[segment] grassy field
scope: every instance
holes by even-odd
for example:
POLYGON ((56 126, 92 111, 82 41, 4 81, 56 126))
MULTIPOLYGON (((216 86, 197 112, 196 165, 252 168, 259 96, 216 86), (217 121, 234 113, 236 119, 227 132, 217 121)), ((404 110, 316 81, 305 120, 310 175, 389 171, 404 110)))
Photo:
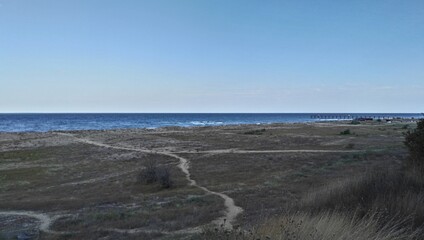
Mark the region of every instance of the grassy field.
MULTIPOLYGON (((181 239, 239 239, 253 239, 288 234, 306 239, 410 239, 414 236, 422 236, 418 231, 423 220, 418 217, 423 209, 417 205, 422 199, 423 181, 405 173, 399 174, 407 152, 403 144, 404 132, 414 127, 415 123, 389 123, 372 122, 357 124, 342 123, 284 124, 188 128, 168 128, 153 130, 75 131, 63 136, 54 132, 42 133, 0 133, 0 237, 8 239, 24 233, 46 239, 181 239), (159 183, 147 184, 137 180, 146 163, 153 160, 170 171, 173 186, 165 189, 159 183), (220 194, 227 196, 244 211, 235 218, 230 229, 216 226, 217 220, 228 215, 229 207, 220 194), (393 225, 386 219, 401 208, 405 215, 399 215, 393 225), (188 173, 182 171, 181 158, 188 162, 188 173), (376 207, 387 201, 384 211, 376 207), (382 184, 377 189, 371 183, 376 181, 382 184), (399 232, 399 225, 408 230, 399 232), (401 191, 402 186, 410 186, 401 191)), ((295 239, 286 236, 278 239, 295 239)))

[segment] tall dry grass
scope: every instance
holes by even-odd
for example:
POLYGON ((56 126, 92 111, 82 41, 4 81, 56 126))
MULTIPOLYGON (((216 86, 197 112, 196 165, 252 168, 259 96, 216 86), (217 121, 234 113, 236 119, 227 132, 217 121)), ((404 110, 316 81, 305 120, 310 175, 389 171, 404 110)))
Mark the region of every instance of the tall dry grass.
POLYGON ((240 230, 227 231, 220 229, 207 229, 204 233, 203 239, 251 240, 255 239, 306 240, 395 240, 424 239, 424 119, 417 124, 416 130, 406 132, 405 143, 411 155, 405 160, 404 169, 375 169, 357 177, 350 177, 346 180, 330 184, 323 188, 308 194, 294 208, 297 213, 287 213, 277 218, 270 218, 252 230, 240 230))
POLYGON ((278 217, 269 219, 249 231, 243 230, 226 231, 221 229, 207 229, 202 237, 206 239, 250 240, 251 239, 312 240, 383 240, 424 239, 423 229, 424 219, 424 177, 417 172, 394 170, 374 170, 358 177, 335 183, 308 194, 289 212, 278 217))
POLYGON ((405 226, 409 224, 414 228, 421 227, 424 223, 424 178, 420 172, 403 171, 395 170, 373 170, 359 177, 336 183, 318 191, 309 194, 303 198, 300 204, 300 209, 314 213, 318 213, 324 211, 337 211, 346 213, 350 213, 354 212, 357 216, 363 217, 378 213, 379 215, 379 220, 383 225, 387 222, 395 220, 402 221, 405 226))
POLYGON ((266 240, 270 239, 287 240, 404 240, 419 239, 419 233, 401 227, 401 223, 391 222, 383 226, 379 222, 377 215, 361 218, 342 213, 326 211, 316 214, 301 212, 286 215, 279 218, 270 219, 254 229, 249 231, 238 230, 228 231, 217 229, 209 229, 203 233, 202 239, 210 240, 214 239, 243 240, 266 240))
POLYGON ((335 240, 340 240, 344 239, 348 240, 362 240, 367 239, 372 240, 411 239, 417 237, 416 233, 407 231, 398 223, 393 222, 380 226, 377 214, 366 218, 362 218, 343 213, 326 211, 315 215, 310 213, 301 212, 276 219, 271 220, 265 223, 256 230, 257 234, 263 238, 280 239, 288 240, 297 239, 309 239, 314 240, 318 239, 335 240))

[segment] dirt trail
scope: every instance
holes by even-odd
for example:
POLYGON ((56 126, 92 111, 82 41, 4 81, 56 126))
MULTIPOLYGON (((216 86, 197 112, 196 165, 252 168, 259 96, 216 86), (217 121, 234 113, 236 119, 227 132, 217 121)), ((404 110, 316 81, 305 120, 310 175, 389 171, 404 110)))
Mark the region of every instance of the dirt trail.
POLYGON ((201 151, 181 151, 175 152, 159 151, 119 146, 115 146, 82 138, 75 137, 74 135, 66 133, 57 133, 61 135, 72 137, 77 141, 82 143, 89 144, 101 147, 124 150, 155 154, 159 154, 171 157, 179 160, 179 164, 178 166, 185 175, 190 185, 198 188, 208 193, 221 197, 224 201, 226 208, 226 212, 224 216, 212 222, 218 225, 223 225, 227 229, 232 229, 232 224, 238 215, 243 212, 242 208, 236 205, 233 199, 227 195, 222 193, 213 191, 205 187, 198 185, 194 179, 192 179, 189 169, 189 162, 186 158, 176 155, 178 153, 207 153, 211 154, 234 153, 327 153, 358 152, 361 150, 312 150, 308 149, 290 150, 250 150, 228 149, 201 151))
POLYGON ((119 229, 115 228, 107 229, 103 229, 103 230, 111 232, 123 233, 128 234, 135 234, 142 233, 153 234, 157 233, 158 234, 169 235, 188 234, 194 234, 199 233, 203 230, 202 229, 201 227, 192 227, 194 228, 189 228, 173 231, 168 231, 150 230, 145 228, 125 229, 119 229))
POLYGON ((214 223, 218 225, 223 225, 227 229, 232 229, 232 224, 235 220, 238 215, 243 212, 243 209, 235 204, 233 199, 227 195, 222 193, 212 191, 205 187, 198 185, 195 180, 191 178, 189 170, 189 164, 188 160, 172 153, 166 153, 162 152, 161 154, 165 155, 179 159, 180 163, 178 166, 185 175, 187 180, 189 181, 190 185, 197 187, 210 194, 218 196, 224 199, 224 204, 226 207, 226 212, 225 216, 215 220, 214 223))
POLYGON ((9 216, 13 215, 18 216, 23 216, 37 219, 40 223, 39 226, 39 230, 42 231, 50 233, 62 233, 50 230, 50 226, 54 220, 61 216, 59 216, 51 217, 46 214, 41 213, 37 213, 30 211, 0 211, 0 216, 9 216))
POLYGON ((236 153, 241 153, 239 154, 246 153, 345 153, 360 152, 365 150, 325 150, 303 149, 298 149, 292 150, 294 149, 286 150, 250 150, 228 149, 220 149, 218 150, 194 151, 183 151, 173 152, 176 153, 181 153, 179 154, 187 153, 196 154, 194 153, 203 154, 215 154, 236 153))
MULTIPOLYGON (((243 212, 243 209, 235 204, 232 198, 225 194, 213 191, 205 187, 198 185, 195 180, 192 179, 189 169, 189 160, 177 155, 179 153, 200 153, 214 154, 237 153, 327 153, 350 152, 359 152, 362 150, 280 150, 249 150, 229 149, 200 151, 181 151, 175 152, 159 151, 119 146, 115 146, 82 138, 78 138, 72 134, 64 133, 56 133, 59 135, 71 137, 77 141, 82 143, 89 144, 101 147, 108 148, 132 151, 154 154, 159 154, 171 157, 179 160, 178 166, 185 175, 186 178, 190 185, 198 188, 208 193, 221 197, 224 201, 226 207, 226 211, 225 215, 213 221, 214 224, 222 225, 227 229, 232 229, 232 224, 238 215, 243 212)), ((8 216, 13 215, 24 216, 37 219, 40 223, 39 227, 40 231, 56 234, 63 234, 68 232, 59 232, 50 230, 50 225, 61 216, 50 217, 49 215, 42 213, 37 213, 30 211, 0 211, 0 216, 8 216)), ((197 233, 201 231, 201 227, 195 227, 171 232, 160 232, 163 234, 178 234, 197 233)), ((110 231, 125 233, 155 232, 140 228, 141 229, 107 229, 110 231)), ((84 184, 103 180, 107 178, 121 175, 122 173, 114 175, 83 181, 73 183, 69 183, 69 185, 73 185, 84 184)))
POLYGON ((116 146, 111 145, 98 142, 87 139, 75 137, 74 135, 65 133, 59 133, 57 134, 72 137, 79 142, 93 145, 108 148, 124 150, 135 151, 139 152, 148 153, 159 154, 171 157, 179 160, 179 164, 178 166, 185 175, 187 180, 190 185, 198 188, 206 192, 220 197, 224 200, 224 204, 226 207, 226 212, 224 216, 217 219, 212 222, 222 226, 227 229, 232 229, 232 224, 235 220, 238 215, 243 212, 243 209, 235 204, 233 199, 227 195, 222 193, 212 191, 205 187, 198 185, 195 180, 192 179, 189 169, 189 161, 185 158, 179 156, 171 152, 159 151, 135 148, 116 146))

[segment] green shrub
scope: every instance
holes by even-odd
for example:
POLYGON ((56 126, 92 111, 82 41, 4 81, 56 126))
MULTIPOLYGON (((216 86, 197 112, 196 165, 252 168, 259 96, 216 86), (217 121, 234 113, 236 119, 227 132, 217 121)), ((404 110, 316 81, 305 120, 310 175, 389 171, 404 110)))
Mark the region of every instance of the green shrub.
POLYGON ((153 183, 157 181, 156 170, 157 172, 157 162, 154 160, 147 160, 145 164, 144 165, 144 169, 142 169, 139 175, 138 180, 143 183, 148 184, 149 184, 153 183))
POLYGON ((340 135, 350 135, 351 134, 350 129, 347 129, 341 132, 340 131, 340 135))
POLYGON ((404 142, 407 147, 409 151, 409 157, 407 162, 410 167, 417 168, 421 170, 424 170, 424 119, 420 119, 422 120, 418 121, 416 129, 412 130, 410 130, 406 133, 405 140, 404 142))
POLYGON ((162 188, 169 188, 173 186, 173 182, 171 178, 171 174, 169 168, 165 166, 158 166, 157 162, 153 160, 148 160, 144 165, 144 169, 142 169, 138 177, 138 181, 145 184, 159 183, 160 184, 162 188))
POLYGON ((171 188, 173 185, 173 181, 172 181, 170 172, 169 168, 165 167, 161 167, 157 168, 156 174, 158 181, 162 188, 171 188))
POLYGON ((353 149, 355 145, 354 143, 350 143, 346 145, 345 148, 348 149, 353 149))
POLYGON ((266 129, 259 129, 257 130, 252 130, 244 132, 244 134, 249 135, 262 135, 265 131, 266 133, 266 129))

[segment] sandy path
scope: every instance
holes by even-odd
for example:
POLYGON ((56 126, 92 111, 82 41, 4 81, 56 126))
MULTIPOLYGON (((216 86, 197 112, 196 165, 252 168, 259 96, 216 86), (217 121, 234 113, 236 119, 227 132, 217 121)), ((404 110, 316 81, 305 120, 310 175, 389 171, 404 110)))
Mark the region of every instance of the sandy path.
POLYGON ((224 204, 226 207, 226 215, 214 221, 215 224, 219 225, 223 224, 226 229, 232 229, 232 224, 235 220, 238 215, 243 212, 243 209, 235 204, 233 199, 227 195, 222 193, 212 191, 205 187, 198 185, 195 180, 191 178, 189 170, 189 164, 188 160, 172 153, 160 153, 165 155, 179 159, 180 162, 178 166, 185 175, 187 180, 189 181, 190 185, 197 187, 210 194, 218 196, 224 199, 224 204))
POLYGON ((55 220, 64 215, 59 215, 54 217, 50 217, 49 215, 42 213, 37 213, 30 211, 0 211, 0 216, 23 216, 37 219, 39 222, 39 230, 42 231, 55 234, 64 234, 69 232, 59 232, 50 230, 50 226, 55 220))
POLYGON ((194 234, 199 233, 203 230, 202 229, 201 227, 192 227, 194 228, 189 228, 173 231, 168 231, 150 230, 145 228, 125 229, 119 229, 115 228, 107 229, 101 229, 110 232, 114 232, 128 234, 137 234, 141 233, 154 234, 172 235, 181 234, 194 234))
POLYGON ((189 160, 175 154, 180 153, 201 153, 214 154, 237 153, 244 153, 242 154, 251 153, 339 153, 358 152, 362 150, 312 150, 308 149, 290 150, 250 150, 228 149, 201 151, 181 151, 175 152, 159 151, 119 146, 115 146, 82 138, 78 138, 71 134, 63 133, 58 133, 56 134, 73 137, 76 141, 101 147, 124 150, 155 154, 159 154, 171 157, 179 160, 179 164, 178 166, 185 175, 190 185, 198 188, 208 193, 221 197, 224 201, 226 208, 226 212, 224 216, 212 222, 218 225, 223 225, 227 229, 232 229, 232 224, 238 215, 243 212, 242 208, 236 205, 232 198, 225 194, 213 191, 205 187, 198 185, 194 179, 192 179, 189 169, 189 160))
POLYGON ((220 197, 224 200, 224 204, 226 207, 226 212, 224 216, 220 218, 213 221, 215 224, 222 225, 227 229, 232 229, 232 224, 240 213, 243 212, 243 209, 235 204, 233 199, 227 195, 222 193, 212 191, 205 187, 198 185, 195 180, 192 179, 189 169, 189 162, 187 159, 170 152, 160 151, 156 151, 144 149, 125 147, 118 146, 114 146, 82 138, 78 138, 71 134, 63 133, 57 133, 61 135, 73 137, 76 141, 101 147, 116 149, 134 151, 146 153, 159 154, 171 157, 179 160, 179 164, 178 166, 185 175, 187 180, 191 186, 196 187, 206 192, 220 197))
POLYGON ((292 150, 294 149, 286 150, 249 150, 229 149, 220 149, 222 150, 218 150, 196 151, 178 151, 173 153, 178 153, 182 154, 187 153, 196 154, 194 153, 205 154, 217 154, 234 153, 238 154, 251 153, 344 153, 361 152, 365 150, 324 150, 302 149, 298 149, 292 150))
POLYGON ((19 216, 24 216, 32 218, 36 218, 40 223, 39 228, 41 231, 49 232, 49 226, 51 225, 52 221, 52 219, 46 214, 39 213, 35 213, 30 211, 2 211, 0 214, 2 216, 14 215, 19 216))
MULTIPOLYGON (((208 193, 221 197, 224 201, 226 208, 226 212, 224 216, 213 221, 214 224, 222 225, 228 229, 232 229, 232 224, 238 215, 243 212, 243 209, 235 204, 233 199, 227 195, 222 193, 212 191, 205 187, 198 185, 195 180, 192 179, 189 169, 189 162, 186 158, 176 155, 176 153, 203 153, 214 154, 237 153, 328 153, 351 152, 359 152, 362 150, 249 150, 229 149, 202 151, 189 151, 169 152, 118 146, 114 146, 82 138, 78 138, 71 134, 65 133, 56 133, 59 135, 71 137, 77 141, 82 143, 89 144, 101 147, 155 154, 159 154, 171 157, 179 160, 179 164, 178 166, 185 175, 190 185, 198 188, 208 193)), ((11 215, 24 216, 37 219, 40 223, 38 228, 42 231, 50 233, 63 234, 67 232, 57 232, 50 229, 50 225, 61 216, 50 217, 49 215, 42 213, 37 213, 30 211, 0 211, 0 216, 9 216, 11 215)), ((163 234, 178 234, 197 233, 201 231, 201 227, 195 227, 171 232, 160 232, 163 234)), ((156 232, 140 228, 141 229, 109 229, 107 230, 123 233, 143 233, 156 232)), ((103 177, 77 182, 67 184, 72 185, 85 184, 104 180, 111 177, 115 177, 128 172, 103 177)))

